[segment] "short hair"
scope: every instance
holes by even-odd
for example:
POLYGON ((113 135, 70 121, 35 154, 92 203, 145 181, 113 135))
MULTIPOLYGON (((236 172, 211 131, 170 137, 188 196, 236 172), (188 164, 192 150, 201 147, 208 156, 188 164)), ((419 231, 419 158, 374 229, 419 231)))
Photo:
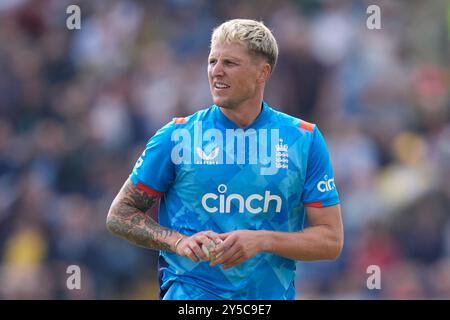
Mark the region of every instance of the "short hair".
POLYGON ((240 42, 247 46, 250 53, 264 57, 270 65, 273 73, 278 57, 278 46, 275 38, 270 30, 265 26, 263 22, 247 19, 234 19, 225 22, 213 30, 211 41, 211 47, 216 43, 224 42, 228 43, 235 42, 240 42))

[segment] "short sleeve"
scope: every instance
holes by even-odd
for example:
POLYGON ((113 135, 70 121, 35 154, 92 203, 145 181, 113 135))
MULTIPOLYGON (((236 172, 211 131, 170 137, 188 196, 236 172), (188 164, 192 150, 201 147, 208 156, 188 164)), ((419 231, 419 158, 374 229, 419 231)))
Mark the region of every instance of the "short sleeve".
POLYGON ((317 208, 335 205, 340 203, 339 196, 336 188, 331 161, 325 141, 319 129, 315 126, 313 131, 313 135, 311 143, 308 157, 305 184, 302 197, 304 206, 308 207, 317 207, 317 208))
POLYGON ((173 162, 171 160, 171 150, 172 144, 171 139, 171 135, 173 131, 173 121, 172 121, 157 132, 148 142, 145 149, 135 165, 130 176, 130 180, 136 185, 148 193, 157 196, 163 196, 168 190, 172 184, 175 178, 175 170, 173 162))

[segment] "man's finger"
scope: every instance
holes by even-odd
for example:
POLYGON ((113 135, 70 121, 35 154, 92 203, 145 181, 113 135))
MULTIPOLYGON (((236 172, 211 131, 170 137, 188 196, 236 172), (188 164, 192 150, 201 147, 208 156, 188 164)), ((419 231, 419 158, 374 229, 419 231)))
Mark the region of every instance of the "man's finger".
POLYGON ((232 257, 239 251, 236 247, 232 246, 228 248, 229 243, 223 247, 223 251, 219 249, 214 251, 214 252, 217 257, 218 258, 209 265, 212 267, 225 262, 232 257))
POLYGON ((243 254, 244 253, 239 250, 236 250, 233 254, 223 261, 223 262, 221 263, 225 265, 231 263, 240 258, 243 254))
POLYGON ((204 231, 206 232, 202 232, 202 236, 203 235, 212 239, 219 238, 219 234, 213 231, 204 231))
POLYGON ((219 239, 224 240, 228 238, 232 233, 233 232, 229 232, 225 233, 217 234, 218 238, 221 238, 219 239))
POLYGON ((221 243, 224 241, 218 236, 220 235, 214 232, 210 231, 205 234, 208 238, 209 239, 216 245, 221 243))
POLYGON ((186 246, 183 250, 184 255, 190 259, 195 262, 199 262, 199 260, 192 250, 188 247, 186 246))
POLYGON ((201 247, 201 245, 205 245, 209 248, 208 249, 215 247, 215 242, 210 238, 206 236, 202 236, 202 235, 197 238, 198 241, 197 242, 201 247))
POLYGON ((202 250, 200 245, 194 242, 189 243, 189 245, 190 248, 198 259, 199 260, 205 261, 209 260, 208 258, 202 250))
POLYGON ((210 238, 208 237, 202 236, 198 238, 200 241, 199 245, 206 258, 204 259, 205 261, 210 260, 214 260, 216 256, 215 255, 213 252, 216 246, 215 242, 210 238))
POLYGON ((236 266, 244 262, 245 260, 243 256, 241 257, 237 260, 233 261, 233 262, 228 264, 224 264, 222 267, 222 270, 226 270, 236 266))
POLYGON ((230 250, 230 249, 234 244, 236 242, 236 238, 231 238, 225 237, 224 240, 219 240, 222 242, 219 244, 217 244, 214 251, 217 253, 218 253, 230 250))

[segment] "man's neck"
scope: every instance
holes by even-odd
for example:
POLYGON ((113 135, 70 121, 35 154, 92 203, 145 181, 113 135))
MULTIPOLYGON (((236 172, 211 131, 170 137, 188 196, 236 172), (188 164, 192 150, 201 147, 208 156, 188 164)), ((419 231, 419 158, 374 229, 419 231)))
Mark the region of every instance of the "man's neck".
POLYGON ((223 114, 229 119, 235 123, 241 128, 245 128, 253 123, 262 111, 262 99, 257 102, 251 101, 242 104, 237 107, 232 109, 224 108, 220 107, 223 114))

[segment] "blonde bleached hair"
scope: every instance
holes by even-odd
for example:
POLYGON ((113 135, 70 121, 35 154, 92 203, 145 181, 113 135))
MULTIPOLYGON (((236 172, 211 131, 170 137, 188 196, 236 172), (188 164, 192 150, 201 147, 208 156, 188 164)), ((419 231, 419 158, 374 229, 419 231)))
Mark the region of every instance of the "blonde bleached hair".
POLYGON ((247 19, 234 19, 225 22, 213 30, 211 41, 211 47, 217 43, 228 43, 239 42, 245 45, 251 54, 261 56, 265 58, 271 67, 273 73, 278 57, 278 45, 271 31, 265 26, 263 22, 247 19))

